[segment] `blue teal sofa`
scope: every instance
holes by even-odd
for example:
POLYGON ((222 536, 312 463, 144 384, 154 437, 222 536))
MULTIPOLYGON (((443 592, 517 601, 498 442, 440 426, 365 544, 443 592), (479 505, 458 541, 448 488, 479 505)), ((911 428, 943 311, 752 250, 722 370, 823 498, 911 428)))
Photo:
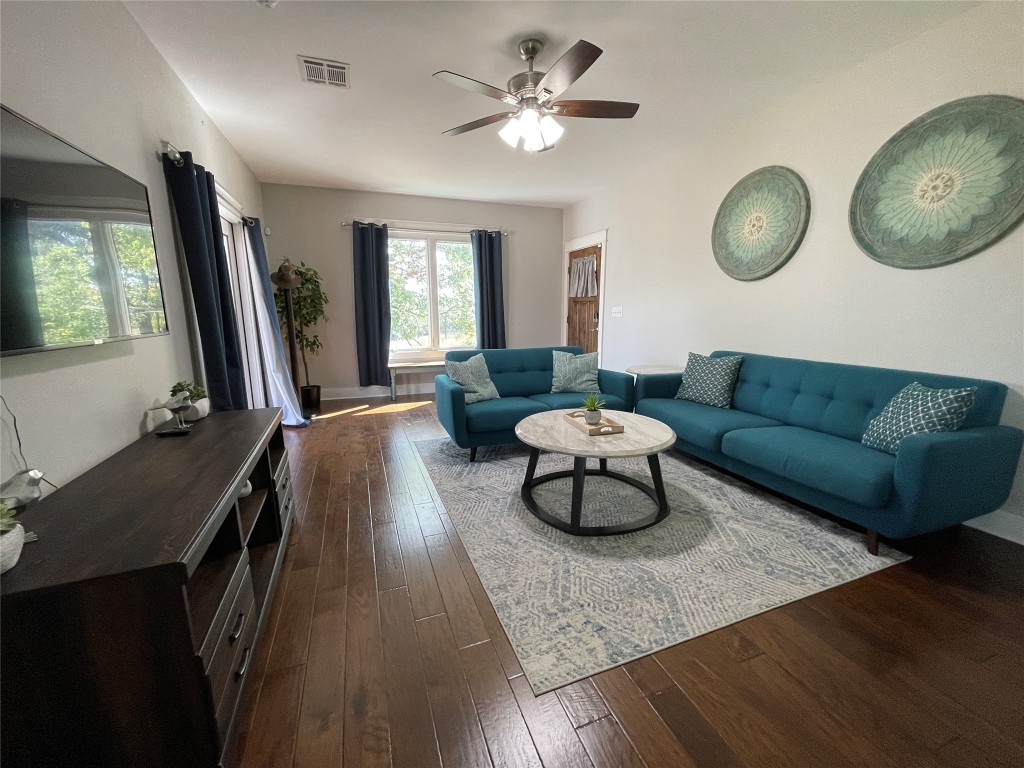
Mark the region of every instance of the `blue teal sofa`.
POLYGON ((1009 496, 1024 438, 1020 429, 998 425, 1008 387, 997 382, 919 372, 810 361, 719 350, 710 356, 743 355, 730 410, 674 399, 682 375, 639 375, 636 387, 636 412, 665 422, 677 433, 677 449, 790 497, 864 527, 868 532, 868 548, 876 554, 878 534, 897 540, 941 529, 997 509, 1009 496), (954 432, 912 435, 902 441, 895 456, 860 444, 866 427, 900 389, 915 381, 932 388, 977 386, 974 403, 962 428, 954 432))
MULTIPOLYGON (((470 461, 475 460, 477 447, 518 442, 513 429, 519 421, 532 414, 549 410, 580 407, 584 393, 552 393, 553 363, 552 350, 581 354, 583 350, 578 346, 509 349, 462 350, 446 352, 446 360, 464 361, 481 352, 485 357, 490 375, 501 398, 466 405, 463 388, 443 373, 435 378, 436 407, 439 420, 455 443, 470 450, 470 461)), ((597 377, 605 409, 632 411, 634 406, 634 378, 629 374, 601 369, 597 377)))

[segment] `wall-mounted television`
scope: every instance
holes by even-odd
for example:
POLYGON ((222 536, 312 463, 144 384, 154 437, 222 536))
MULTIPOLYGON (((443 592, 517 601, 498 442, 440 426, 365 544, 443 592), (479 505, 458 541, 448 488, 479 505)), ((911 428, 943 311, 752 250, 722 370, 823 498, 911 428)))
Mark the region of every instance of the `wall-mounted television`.
POLYGON ((0 105, 0 348, 3 356, 161 335, 168 331, 146 186, 101 162, 7 108, 0 105))

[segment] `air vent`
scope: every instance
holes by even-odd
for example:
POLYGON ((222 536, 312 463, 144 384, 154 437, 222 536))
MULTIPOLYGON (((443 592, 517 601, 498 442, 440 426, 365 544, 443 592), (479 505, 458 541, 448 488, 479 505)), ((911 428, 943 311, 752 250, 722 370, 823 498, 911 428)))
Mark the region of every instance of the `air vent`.
POLYGON ((307 82, 345 88, 350 88, 350 64, 299 55, 298 60, 302 77, 307 82))

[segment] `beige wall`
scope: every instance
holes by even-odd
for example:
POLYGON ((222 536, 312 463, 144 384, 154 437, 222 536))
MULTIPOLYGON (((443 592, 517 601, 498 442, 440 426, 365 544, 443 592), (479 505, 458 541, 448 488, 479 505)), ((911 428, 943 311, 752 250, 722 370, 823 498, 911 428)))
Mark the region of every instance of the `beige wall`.
MULTIPOLYGON (((61 485, 140 436, 144 410, 165 397, 174 381, 193 377, 179 271, 165 181, 157 155, 163 139, 194 152, 196 160, 215 173, 219 183, 255 216, 260 214, 260 190, 257 181, 120 3, 94 2, 64 3, 4 3, 0 43, 0 94, 5 105, 148 186, 170 335, 93 347, 52 351, 2 359, 0 366, 3 395, 16 415, 28 461, 61 485)), ((16 469, 5 445, 0 472, 5 479, 16 469)))
MULTIPOLYGON (((966 261, 930 270, 899 270, 877 263, 858 250, 847 225, 849 198, 860 172, 876 150, 901 127, 929 109, 959 97, 989 93, 1024 96, 1024 4, 983 4, 944 26, 869 58, 851 71, 816 84, 740 124, 723 126, 710 146, 680 147, 678 155, 602 191, 565 211, 566 238, 608 228, 606 307, 622 306, 622 318, 605 311, 603 360, 610 367, 685 360, 687 352, 732 349, 830 361, 924 370, 994 379, 1010 385, 1003 422, 1024 428, 1024 227, 966 261), (747 284, 730 279, 715 265, 709 235, 719 203, 741 176, 772 163, 791 167, 809 186, 812 208, 810 225, 800 250, 779 273, 747 284)), ((1021 472, 1007 509, 1024 515, 1024 480, 1021 472)))
MULTIPOLYGON (((351 229, 340 224, 361 218, 499 227, 510 235, 502 240, 508 347, 550 345, 559 343, 561 303, 562 212, 558 209, 272 184, 263 184, 263 198, 270 235, 264 235, 272 270, 285 258, 316 267, 323 277, 325 291, 329 296, 328 321, 317 331, 325 348, 310 364, 311 383, 322 385, 324 398, 381 394, 386 388, 359 388, 355 347, 351 229)), ((433 374, 400 378, 399 391, 433 392, 433 374)))

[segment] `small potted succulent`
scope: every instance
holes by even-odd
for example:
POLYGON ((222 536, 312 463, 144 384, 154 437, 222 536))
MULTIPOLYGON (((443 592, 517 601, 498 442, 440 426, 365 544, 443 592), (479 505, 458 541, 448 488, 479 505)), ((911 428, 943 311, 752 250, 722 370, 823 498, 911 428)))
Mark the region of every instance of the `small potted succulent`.
POLYGON ((592 426, 600 423, 602 418, 601 409, 606 403, 600 399, 597 393, 591 393, 584 398, 582 405, 586 410, 584 417, 587 424, 592 426))
POLYGON ((211 404, 203 387, 190 381, 180 381, 171 386, 170 393, 172 399, 182 393, 186 393, 193 406, 181 416, 186 421, 196 421, 209 415, 211 404))
POLYGON ((15 521, 15 511, 4 502, 0 501, 0 573, 6 572, 18 562, 24 544, 25 534, 23 526, 15 521))

